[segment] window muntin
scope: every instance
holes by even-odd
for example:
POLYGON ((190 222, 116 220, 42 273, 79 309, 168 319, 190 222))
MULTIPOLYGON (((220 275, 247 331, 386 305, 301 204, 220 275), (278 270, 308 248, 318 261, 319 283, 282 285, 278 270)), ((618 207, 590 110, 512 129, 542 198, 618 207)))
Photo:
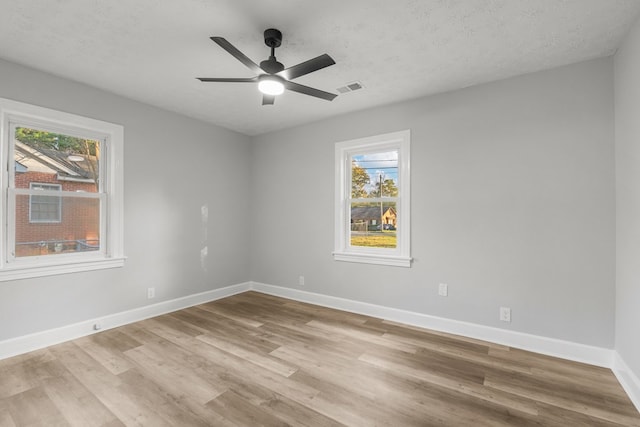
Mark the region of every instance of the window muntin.
POLYGON ((122 251, 122 163, 123 131, 121 126, 0 98, 2 162, 6 172, 1 175, 3 202, 0 217, 2 221, 0 255, 0 281, 39 276, 122 266, 124 259, 122 251))
POLYGON ((334 256, 336 260, 410 267, 410 204, 409 157, 410 133, 409 130, 355 140, 336 143, 336 206, 335 245, 334 256))

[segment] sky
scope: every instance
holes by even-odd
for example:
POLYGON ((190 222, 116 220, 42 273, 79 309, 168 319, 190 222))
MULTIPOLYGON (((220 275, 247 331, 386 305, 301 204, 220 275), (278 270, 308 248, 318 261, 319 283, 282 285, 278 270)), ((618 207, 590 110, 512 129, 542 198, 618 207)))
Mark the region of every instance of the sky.
POLYGON ((352 156, 352 160, 360 167, 364 168, 370 176, 370 182, 365 188, 367 192, 368 192, 374 189, 376 184, 380 179, 380 174, 383 174, 383 180, 392 179, 397 187, 398 183, 398 150, 393 150, 391 151, 377 152, 364 154, 360 154, 352 156))

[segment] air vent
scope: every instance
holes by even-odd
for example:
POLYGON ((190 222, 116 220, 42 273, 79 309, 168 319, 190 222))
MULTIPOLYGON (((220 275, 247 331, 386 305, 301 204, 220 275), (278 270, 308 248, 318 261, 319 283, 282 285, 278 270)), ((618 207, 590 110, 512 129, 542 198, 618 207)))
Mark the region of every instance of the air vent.
POLYGON ((344 86, 340 87, 336 89, 339 93, 345 93, 355 91, 363 88, 363 86, 360 82, 356 81, 354 82, 348 83, 344 86))

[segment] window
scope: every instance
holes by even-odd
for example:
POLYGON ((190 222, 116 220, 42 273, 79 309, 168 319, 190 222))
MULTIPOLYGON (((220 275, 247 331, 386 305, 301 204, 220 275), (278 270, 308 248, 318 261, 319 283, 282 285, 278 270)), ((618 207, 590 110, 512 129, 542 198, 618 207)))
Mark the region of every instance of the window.
MULTIPOLYGON (((29 222, 34 223, 57 223, 61 222, 61 198, 58 196, 34 195, 36 194, 30 196, 29 203, 29 222)), ((62 187, 58 184, 46 184, 30 182, 30 190, 60 191, 62 187)))
POLYGON ((334 260, 410 267, 410 180, 409 167, 410 145, 410 130, 337 143, 335 151, 336 170, 335 209, 335 241, 334 260))
POLYGON ((1 149, 0 154, 3 170, 0 180, 2 191, 0 265, 0 281, 122 266, 124 261, 122 231, 122 197, 123 179, 122 172, 123 130, 121 126, 0 98, 1 149))

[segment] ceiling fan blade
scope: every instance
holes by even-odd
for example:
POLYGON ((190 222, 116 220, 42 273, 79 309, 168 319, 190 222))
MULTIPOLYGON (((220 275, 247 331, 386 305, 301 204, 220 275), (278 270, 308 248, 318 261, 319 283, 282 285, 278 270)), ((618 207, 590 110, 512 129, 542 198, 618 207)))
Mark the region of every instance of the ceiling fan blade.
POLYGON ((277 74, 283 77, 288 80, 291 80, 296 78, 310 73, 335 64, 335 62, 328 54, 324 54, 317 57, 293 66, 286 69, 278 73, 277 74))
POLYGON ((261 68, 245 55, 241 52, 225 39, 221 37, 210 37, 210 39, 216 43, 254 72, 258 74, 264 74, 264 72, 261 68))
POLYGON ((263 96, 262 105, 273 105, 275 100, 275 95, 270 95, 264 94, 263 96))
POLYGON ((196 78, 199 80, 203 82, 239 82, 241 83, 248 82, 246 83, 255 82, 258 80, 256 76, 252 78, 196 78))
POLYGON ((337 95, 317 89, 302 85, 289 81, 284 81, 283 83, 285 87, 289 90, 300 93, 331 101, 338 96, 337 95))

